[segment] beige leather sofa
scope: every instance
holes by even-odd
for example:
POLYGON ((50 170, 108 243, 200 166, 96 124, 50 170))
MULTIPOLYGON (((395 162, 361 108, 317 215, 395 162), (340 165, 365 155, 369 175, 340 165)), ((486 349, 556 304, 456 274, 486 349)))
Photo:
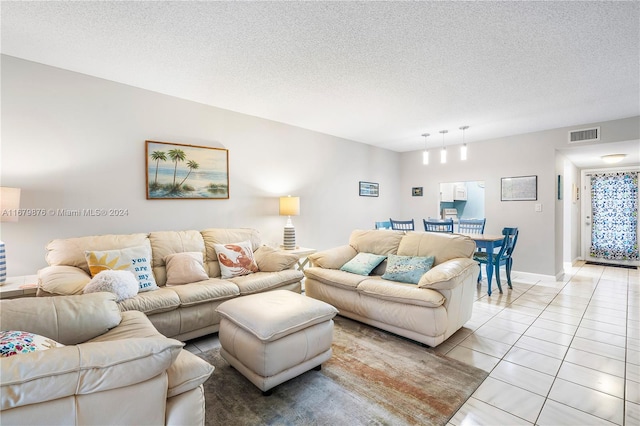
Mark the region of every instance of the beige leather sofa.
POLYGON ((0 301, 0 327, 4 330, 16 330, 30 332, 52 339, 63 346, 0 358, 0 418, 3 425, 86 425, 99 424, 122 425, 204 425, 205 407, 203 384, 213 371, 213 367, 202 359, 183 349, 182 342, 162 336, 153 326, 145 315, 137 311, 120 312, 111 293, 94 293, 80 296, 18 299, 0 301))
POLYGON ((479 266, 472 258, 475 248, 475 242, 466 236, 445 233, 413 232, 406 233, 386 230, 357 230, 352 232, 348 245, 342 246, 319 252, 308 257, 314 266, 305 270, 306 279, 305 286, 306 295, 326 302, 338 308, 339 314, 434 347, 446 340, 470 319, 475 298, 479 266), (435 260, 432 268, 421 276, 417 284, 407 284, 380 278, 385 273, 386 261, 381 264, 369 275, 360 275, 339 269, 359 253, 371 253, 381 255, 396 254, 402 256, 434 256, 435 260))
POLYGON ((105 235, 53 240, 47 246, 46 259, 49 265, 38 272, 38 296, 72 295, 81 294, 91 279, 85 254, 86 250, 110 250, 146 246, 150 248, 153 274, 159 289, 139 293, 134 297, 117 303, 121 311, 137 310, 145 313, 159 332, 166 336, 183 341, 219 331, 220 317, 215 310, 219 304, 227 300, 244 295, 279 289, 301 292, 301 280, 304 276, 302 272, 292 268, 298 259, 295 255, 263 246, 258 231, 251 229, 212 229, 200 231, 167 231, 121 235, 105 235), (246 275, 223 280, 214 244, 230 244, 250 240, 254 252, 254 256, 260 271, 246 275), (192 283, 167 287, 167 268, 164 260, 166 256, 182 252, 201 252, 204 257, 204 267, 209 279, 192 283))

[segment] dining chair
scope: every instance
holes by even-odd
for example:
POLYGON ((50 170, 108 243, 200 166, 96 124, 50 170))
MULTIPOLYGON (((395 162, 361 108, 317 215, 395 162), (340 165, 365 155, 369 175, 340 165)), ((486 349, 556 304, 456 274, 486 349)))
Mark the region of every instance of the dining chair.
POLYGON ((413 219, 404 221, 398 220, 394 220, 390 218, 391 228, 393 230, 410 231, 414 230, 414 221, 413 219))
MULTIPOLYGON (((512 254, 515 248, 519 232, 517 228, 504 227, 502 231, 504 239, 498 253, 478 252, 474 253, 474 260, 485 265, 489 262, 492 262, 494 269, 498 288, 501 294, 502 290, 500 278, 500 266, 505 265, 508 286, 512 289, 511 273, 512 265, 512 254)), ((481 269, 478 276, 478 282, 480 282, 482 278, 481 269)))
POLYGON ((423 220, 425 231, 432 232, 446 232, 453 233, 453 219, 447 219, 439 220, 441 219, 428 218, 423 220))
POLYGON ((389 221, 376 221, 375 224, 375 229, 391 229, 391 222, 389 221))
POLYGON ((484 233, 485 224, 486 222, 486 218, 481 219, 459 219, 458 230, 459 233, 482 234, 484 233))

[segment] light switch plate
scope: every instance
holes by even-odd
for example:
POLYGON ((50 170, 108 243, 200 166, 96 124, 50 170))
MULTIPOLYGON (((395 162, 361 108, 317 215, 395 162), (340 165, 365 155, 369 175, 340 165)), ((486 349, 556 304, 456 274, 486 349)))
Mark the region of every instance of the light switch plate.
POLYGON ((535 206, 535 212, 542 212, 542 204, 540 203, 536 203, 535 206))

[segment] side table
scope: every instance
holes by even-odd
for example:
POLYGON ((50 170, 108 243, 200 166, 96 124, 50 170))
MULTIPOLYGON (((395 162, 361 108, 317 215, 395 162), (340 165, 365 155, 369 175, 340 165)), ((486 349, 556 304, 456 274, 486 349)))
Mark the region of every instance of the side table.
POLYGON ((317 250, 312 248, 298 247, 292 250, 285 250, 281 245, 281 250, 285 251, 285 252, 294 254, 299 257, 296 265, 296 269, 302 271, 309 263, 308 256, 316 252, 317 250))
POLYGON ((5 283, 0 284, 0 299, 7 299, 25 297, 35 297, 37 289, 37 275, 30 275, 28 276, 24 276, 8 277, 5 283))

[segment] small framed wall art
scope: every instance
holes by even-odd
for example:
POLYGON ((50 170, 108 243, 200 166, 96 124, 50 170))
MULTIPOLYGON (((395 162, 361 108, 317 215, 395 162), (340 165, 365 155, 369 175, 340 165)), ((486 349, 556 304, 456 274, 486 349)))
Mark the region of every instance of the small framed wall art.
POLYGON ((147 199, 229 199, 229 181, 228 150, 219 148, 152 141, 146 141, 146 185, 147 199))
POLYGON ((537 200, 537 176, 529 176, 509 177, 501 178, 501 201, 532 201, 537 200))
POLYGON ((360 181, 359 184, 359 196, 374 197, 378 197, 379 195, 379 184, 377 183, 360 181))
POLYGON ((412 190, 412 196, 423 196, 423 187, 413 187, 412 190))

